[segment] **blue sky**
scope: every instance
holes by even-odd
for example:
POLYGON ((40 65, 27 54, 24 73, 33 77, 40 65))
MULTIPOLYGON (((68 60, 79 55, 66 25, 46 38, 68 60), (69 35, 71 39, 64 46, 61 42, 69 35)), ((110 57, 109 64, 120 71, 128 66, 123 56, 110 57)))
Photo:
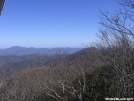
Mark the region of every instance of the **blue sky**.
POLYGON ((1 17, 0 18, 0 48, 5 48, 13 46, 32 47, 44 47, 48 48, 57 47, 83 47, 82 43, 83 44, 86 45, 93 41, 95 41, 97 38, 95 34, 98 32, 98 29, 100 25, 97 23, 100 21, 98 17, 100 15, 99 10, 99 9, 105 12, 107 11, 112 13, 120 8, 118 4, 115 0, 7 0, 1 17))

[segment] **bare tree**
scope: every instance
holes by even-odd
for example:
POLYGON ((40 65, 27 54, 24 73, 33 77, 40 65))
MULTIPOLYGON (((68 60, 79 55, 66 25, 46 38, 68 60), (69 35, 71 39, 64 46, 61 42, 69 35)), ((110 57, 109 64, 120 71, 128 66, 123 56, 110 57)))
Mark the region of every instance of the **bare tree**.
POLYGON ((134 15, 134 4, 133 0, 122 0, 118 3, 122 4, 124 9, 119 11, 115 15, 111 17, 106 13, 101 12, 102 16, 99 18, 101 18, 101 22, 100 23, 102 28, 100 30, 100 34, 98 35, 100 39, 100 42, 95 45, 101 50, 100 57, 100 59, 105 63, 103 64, 108 65, 112 68, 108 68, 112 71, 111 77, 116 83, 114 86, 116 90, 117 97, 132 97, 133 93, 134 85, 133 86, 134 76, 133 62, 134 58, 134 33, 133 29, 134 29, 133 25, 134 19, 133 21, 134 15))

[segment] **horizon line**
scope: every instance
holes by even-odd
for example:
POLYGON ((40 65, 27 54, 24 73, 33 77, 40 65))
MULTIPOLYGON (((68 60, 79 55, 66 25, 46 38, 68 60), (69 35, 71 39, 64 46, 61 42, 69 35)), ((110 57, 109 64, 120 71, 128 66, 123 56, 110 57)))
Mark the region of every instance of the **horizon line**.
POLYGON ((63 47, 65 46, 59 46, 55 47, 57 46, 53 47, 38 47, 34 46, 36 47, 30 46, 31 47, 23 46, 8 46, 10 47, 0 48, 1 49, 14 48, 16 47, 21 48, 85 48, 81 46, 82 47, 77 47, 75 46, 76 47, 69 46, 71 47, 67 46, 63 47))

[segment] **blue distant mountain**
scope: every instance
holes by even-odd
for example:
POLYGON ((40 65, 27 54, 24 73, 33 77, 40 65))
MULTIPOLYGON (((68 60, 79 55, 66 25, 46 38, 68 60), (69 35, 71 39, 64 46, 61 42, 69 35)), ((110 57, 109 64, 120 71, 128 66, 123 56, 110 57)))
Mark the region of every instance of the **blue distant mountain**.
POLYGON ((82 50, 82 48, 70 48, 68 47, 64 48, 60 47, 54 48, 33 48, 35 47, 27 48, 18 46, 14 46, 9 48, 4 49, 0 49, 0 55, 16 55, 20 56, 20 55, 35 54, 50 55, 52 55, 58 53, 62 53, 71 54, 76 52, 82 50))

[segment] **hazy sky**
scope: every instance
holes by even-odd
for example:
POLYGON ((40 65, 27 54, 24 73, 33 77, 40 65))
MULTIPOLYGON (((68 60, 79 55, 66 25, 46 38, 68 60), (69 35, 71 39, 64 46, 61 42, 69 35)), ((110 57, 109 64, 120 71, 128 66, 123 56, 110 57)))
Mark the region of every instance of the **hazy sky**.
POLYGON ((111 12, 111 13, 117 9, 117 10, 120 8, 118 4, 115 0, 6 0, 6 3, 1 17, 0 18, 0 48, 5 48, 13 46, 34 47, 81 47, 83 43, 85 45, 97 39, 95 35, 98 31, 99 26, 101 26, 97 23, 100 21, 98 17, 100 15, 99 10, 111 12))

